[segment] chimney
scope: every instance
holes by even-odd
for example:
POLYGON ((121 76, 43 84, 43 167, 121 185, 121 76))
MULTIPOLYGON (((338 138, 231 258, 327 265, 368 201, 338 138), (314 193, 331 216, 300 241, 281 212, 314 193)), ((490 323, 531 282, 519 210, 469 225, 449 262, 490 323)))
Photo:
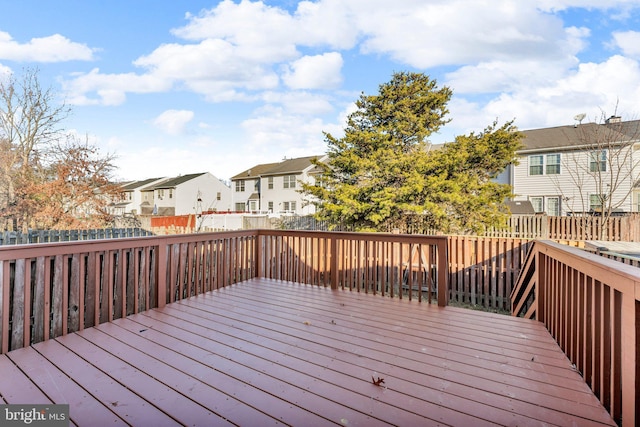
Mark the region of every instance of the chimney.
POLYGON ((606 124, 619 123, 623 122, 620 116, 611 116, 610 118, 606 119, 606 124))

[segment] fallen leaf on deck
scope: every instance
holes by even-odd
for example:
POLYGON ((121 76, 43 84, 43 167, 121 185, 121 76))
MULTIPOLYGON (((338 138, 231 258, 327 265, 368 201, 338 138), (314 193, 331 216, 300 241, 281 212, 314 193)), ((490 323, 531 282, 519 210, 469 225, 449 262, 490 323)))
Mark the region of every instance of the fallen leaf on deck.
POLYGON ((379 377, 376 380, 372 375, 372 383, 377 386, 381 386, 384 382, 384 379, 379 377))

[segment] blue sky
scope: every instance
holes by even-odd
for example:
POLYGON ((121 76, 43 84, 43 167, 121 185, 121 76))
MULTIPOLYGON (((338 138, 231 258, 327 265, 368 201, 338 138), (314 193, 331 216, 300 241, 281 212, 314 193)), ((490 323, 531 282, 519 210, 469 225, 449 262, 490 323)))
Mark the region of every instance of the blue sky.
POLYGON ((0 0, 0 77, 38 67, 42 86, 52 87, 74 112, 65 122, 66 131, 88 137, 104 152, 116 153, 117 177, 124 180, 209 171, 224 180, 254 165, 292 157, 322 154, 326 148, 323 131, 340 137, 348 113, 361 92, 372 94, 397 71, 422 71, 455 92, 449 105, 451 122, 430 139, 436 144, 484 127, 497 119, 502 123, 513 118, 520 129, 573 124, 576 114, 585 113, 589 122, 616 113, 626 119, 640 119, 640 0, 349 0, 281 1, 127 0, 0 0))

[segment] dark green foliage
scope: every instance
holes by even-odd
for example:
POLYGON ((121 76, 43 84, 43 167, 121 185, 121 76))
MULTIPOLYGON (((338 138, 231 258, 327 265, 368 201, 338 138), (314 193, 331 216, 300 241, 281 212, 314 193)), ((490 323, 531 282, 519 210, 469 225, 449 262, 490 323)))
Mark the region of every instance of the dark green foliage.
POLYGON ((435 82, 422 73, 395 73, 391 81, 380 86, 380 94, 371 96, 362 95, 356 104, 359 109, 349 116, 344 137, 337 138, 325 133, 329 158, 326 163, 317 163, 322 172, 319 181, 322 185, 303 185, 303 191, 312 196, 318 209, 317 217, 365 231, 387 231, 393 228, 402 228, 408 214, 425 215, 433 226, 444 232, 464 232, 477 231, 487 225, 494 225, 503 217, 504 207, 502 202, 510 193, 510 187, 490 181, 512 161, 521 137, 511 122, 499 127, 494 123, 481 133, 457 137, 455 141, 435 150, 428 142, 428 137, 448 122, 446 106, 452 94, 448 87, 438 88, 435 82))

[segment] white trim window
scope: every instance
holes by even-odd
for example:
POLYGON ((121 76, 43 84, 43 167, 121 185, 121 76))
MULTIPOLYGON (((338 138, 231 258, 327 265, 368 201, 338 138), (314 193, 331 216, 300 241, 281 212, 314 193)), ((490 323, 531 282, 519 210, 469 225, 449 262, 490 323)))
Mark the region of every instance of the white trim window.
POLYGON ((235 191, 238 192, 244 192, 245 190, 245 181, 243 180, 239 180, 235 181, 235 191))
POLYGON ((607 168, 607 150, 600 150, 598 151, 594 151, 590 152, 589 170, 593 173, 602 172, 606 172, 607 168))
POLYGON ((541 155, 531 155, 528 157, 529 167, 529 176, 542 175, 556 175, 561 173, 561 156, 558 152, 554 154, 541 155))
POLYGON ((605 199, 603 195, 595 193, 589 195, 589 207, 590 211, 601 211, 603 207, 603 200, 605 199))
POLYGON ((287 189, 288 188, 295 188, 296 186, 296 175, 287 175, 283 176, 283 188, 287 189))
POLYGON ((546 211, 547 215, 552 216, 560 216, 560 199, 557 195, 552 197, 547 197, 545 201, 546 203, 546 211))
POLYGON ((544 212, 544 197, 534 196, 528 198, 531 203, 535 212, 540 213, 544 212))
POLYGON ((544 157, 541 155, 530 155, 529 158, 529 175, 543 175, 544 171, 544 157))
POLYGON ((560 160, 561 160, 560 154, 547 154, 546 157, 546 166, 545 170, 547 175, 560 174, 561 170, 560 160))
POLYGON ((296 211, 296 203, 295 201, 291 201, 289 202, 283 202, 283 207, 284 211, 296 211))

